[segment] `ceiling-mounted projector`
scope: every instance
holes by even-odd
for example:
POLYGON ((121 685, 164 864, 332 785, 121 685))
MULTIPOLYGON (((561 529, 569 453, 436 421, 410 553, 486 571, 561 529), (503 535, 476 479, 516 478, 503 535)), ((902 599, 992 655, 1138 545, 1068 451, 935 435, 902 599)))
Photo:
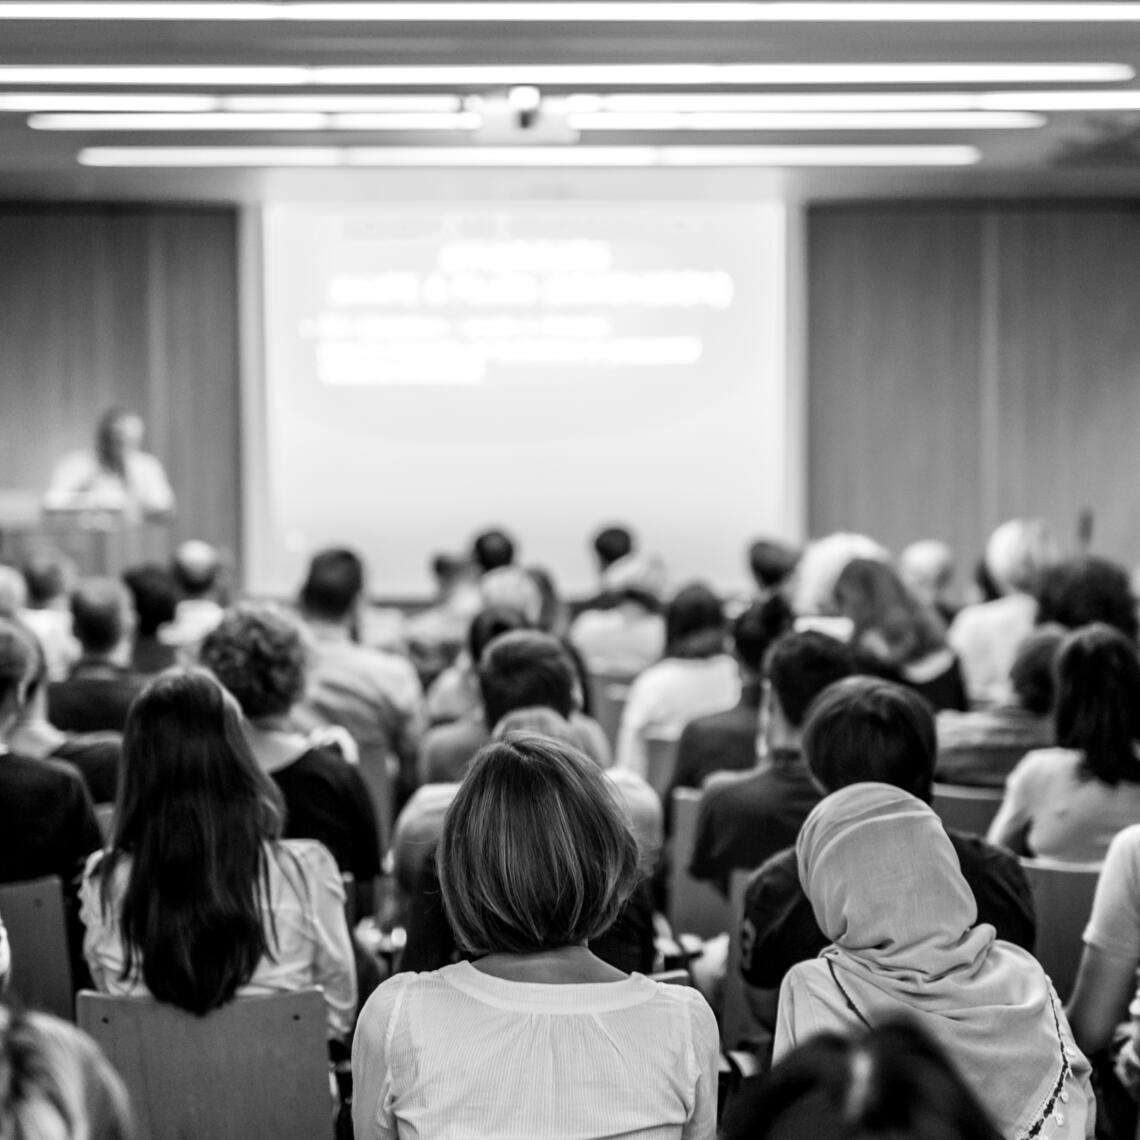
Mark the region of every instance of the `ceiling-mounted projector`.
POLYGON ((482 118, 482 125, 471 132, 472 139, 477 143, 495 145, 545 145, 572 144, 578 141, 579 132, 568 125, 564 99, 560 97, 545 98, 537 87, 521 86, 471 97, 467 103, 469 109, 478 111, 482 118))

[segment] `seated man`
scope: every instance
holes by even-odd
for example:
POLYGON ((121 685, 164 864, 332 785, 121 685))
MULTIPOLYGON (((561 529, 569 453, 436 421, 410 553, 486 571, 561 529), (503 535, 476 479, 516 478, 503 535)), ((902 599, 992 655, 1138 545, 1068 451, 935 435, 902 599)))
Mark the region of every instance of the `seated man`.
POLYGON ((163 644, 161 631, 175 621, 179 603, 179 592, 172 575, 164 566, 153 563, 134 566, 123 573, 123 580, 131 594, 138 620, 132 656, 131 666, 140 676, 153 676, 176 663, 176 652, 173 645, 163 644))
POLYGON ((853 673, 856 664, 848 646, 823 633, 809 631, 784 635, 771 649, 766 665, 767 685, 761 718, 765 752, 755 769, 746 773, 716 773, 707 781, 699 808, 696 838, 689 872, 695 878, 708 881, 727 896, 732 871, 756 868, 768 857, 794 841, 802 823, 822 796, 806 770, 801 751, 802 723, 812 701, 832 683, 853 673))
POLYGON ((1011 697, 991 707, 967 712, 944 710, 937 714, 938 755, 935 779, 948 783, 979 786, 1003 787, 1010 772, 1030 750, 1053 746, 1055 734, 1051 715, 1054 695, 1053 663, 1064 632, 1056 627, 1042 627, 1029 634, 1019 647, 1010 675, 1011 697))
POLYGON ((72 631, 72 618, 70 610, 70 597, 76 578, 75 564, 57 551, 48 549, 33 554, 24 565, 23 572, 27 590, 27 607, 19 613, 19 620, 34 632, 45 653, 49 681, 63 681, 79 656, 80 650, 72 631))
MULTIPOLYGON (((851 677, 833 686, 813 707, 803 733, 803 750, 811 775, 825 794, 858 782, 890 783, 929 803, 936 751, 933 715, 925 701, 910 689, 873 677, 851 677)), ((792 965, 816 956, 829 943, 817 923, 810 903, 799 882, 794 845, 769 858, 748 884, 741 935, 741 971, 748 985, 771 991, 771 1014, 775 1012, 775 992, 792 965)), ((979 922, 992 923, 999 937, 1031 950, 1035 933, 1034 911, 1027 880, 1015 856, 976 837, 949 830, 963 873, 977 901, 979 922)))
POLYGON ((171 576, 179 595, 173 620, 164 626, 158 636, 161 643, 182 655, 182 661, 192 660, 201 642, 220 622, 224 611, 223 598, 222 558, 217 548, 202 540, 189 540, 178 547, 171 565, 171 576))
POLYGON ((48 686, 48 718, 58 729, 69 732, 123 731, 131 702, 143 687, 143 680, 129 670, 135 618, 129 594, 121 581, 108 578, 93 578, 82 581, 71 600, 74 633, 81 647, 81 656, 66 679, 48 686))
POLYGON ((620 599, 607 580, 607 571, 614 565, 635 555, 636 542, 633 533, 627 526, 618 524, 604 527, 593 536, 591 547, 596 559, 600 578, 600 592, 583 601, 578 607, 579 613, 595 610, 605 610, 615 606, 620 599))

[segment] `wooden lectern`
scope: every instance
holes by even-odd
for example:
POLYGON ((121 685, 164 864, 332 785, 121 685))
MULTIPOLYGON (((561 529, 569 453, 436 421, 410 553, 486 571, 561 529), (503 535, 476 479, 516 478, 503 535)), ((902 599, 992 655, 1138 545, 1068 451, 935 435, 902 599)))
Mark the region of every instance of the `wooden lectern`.
POLYGON ((144 562, 168 563, 172 547, 170 516, 157 516, 136 520, 117 510, 78 507, 45 509, 41 516, 40 532, 44 539, 75 560, 81 574, 118 576, 126 569, 144 562))

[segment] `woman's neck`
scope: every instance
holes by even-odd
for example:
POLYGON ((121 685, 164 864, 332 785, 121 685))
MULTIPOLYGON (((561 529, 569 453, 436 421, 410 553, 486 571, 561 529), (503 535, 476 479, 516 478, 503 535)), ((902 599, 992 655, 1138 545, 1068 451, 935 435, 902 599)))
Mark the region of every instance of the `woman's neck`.
POLYGON ((627 975, 594 955, 585 944, 581 943, 547 949, 527 954, 497 952, 486 955, 472 963, 473 967, 482 973, 505 980, 545 984, 574 984, 621 981, 627 979, 627 975))
POLYGON ((292 727, 287 715, 261 718, 254 721, 247 721, 246 730, 251 749, 263 771, 271 773, 290 764, 307 751, 309 746, 307 738, 292 727))

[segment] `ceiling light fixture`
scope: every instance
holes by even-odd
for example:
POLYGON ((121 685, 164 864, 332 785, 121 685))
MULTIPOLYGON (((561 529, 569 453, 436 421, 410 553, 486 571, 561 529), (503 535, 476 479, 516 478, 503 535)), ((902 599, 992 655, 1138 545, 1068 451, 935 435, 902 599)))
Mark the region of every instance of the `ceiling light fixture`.
POLYGON ((436 113, 328 113, 295 111, 256 113, 234 112, 213 112, 197 114, 103 114, 48 113, 30 115, 28 124, 32 129, 52 131, 321 131, 445 131, 476 130, 482 125, 482 116, 472 111, 436 113))
POLYGON ((594 113, 572 113, 568 115, 568 126, 581 131, 739 131, 864 130, 949 130, 1030 129, 1044 126, 1047 120, 1044 115, 1018 111, 765 112, 633 112, 623 113, 603 111, 594 113))

